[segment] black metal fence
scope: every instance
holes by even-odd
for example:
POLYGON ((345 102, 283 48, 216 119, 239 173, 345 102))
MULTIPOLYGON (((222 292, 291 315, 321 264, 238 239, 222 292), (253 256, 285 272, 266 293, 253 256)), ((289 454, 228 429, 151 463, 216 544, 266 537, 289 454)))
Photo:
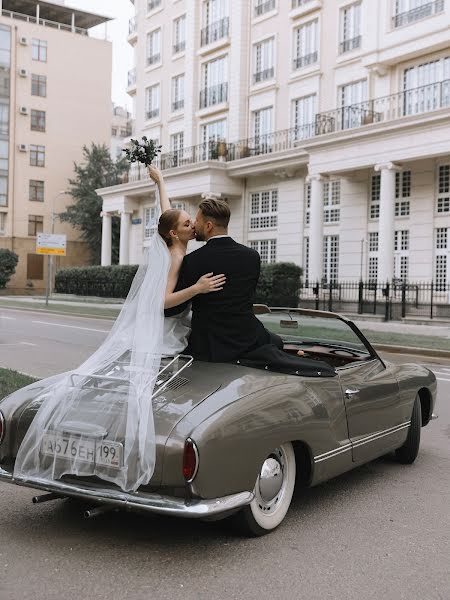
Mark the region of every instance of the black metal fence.
POLYGON ((439 319, 450 319, 450 284, 446 284, 431 282, 421 282, 417 283, 396 281, 385 284, 373 281, 361 282, 333 282, 329 283, 303 284, 300 293, 300 307, 305 308, 310 308, 341 313, 369 314, 382 316, 386 321, 406 318, 439 319))

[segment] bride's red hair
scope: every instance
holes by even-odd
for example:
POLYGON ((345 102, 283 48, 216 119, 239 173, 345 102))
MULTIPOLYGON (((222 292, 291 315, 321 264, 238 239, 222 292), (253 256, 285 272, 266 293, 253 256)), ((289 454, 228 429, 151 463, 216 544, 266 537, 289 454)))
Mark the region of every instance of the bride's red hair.
POLYGON ((173 243, 173 241, 170 235, 170 231, 175 230, 176 232, 181 212, 181 210, 177 209, 169 209, 164 212, 160 217, 158 225, 158 231, 159 235, 163 238, 169 248, 173 243))

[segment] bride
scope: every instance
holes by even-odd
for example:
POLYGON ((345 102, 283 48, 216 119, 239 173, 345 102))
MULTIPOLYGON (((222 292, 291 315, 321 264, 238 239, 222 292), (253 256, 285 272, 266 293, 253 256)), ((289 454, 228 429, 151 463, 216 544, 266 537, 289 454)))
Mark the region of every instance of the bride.
MULTIPOLYGON (((158 233, 167 245, 170 253, 170 268, 168 276, 164 304, 165 310, 189 301, 196 295, 217 292, 223 289, 226 279, 225 274, 218 274, 208 273, 198 279, 197 284, 174 293, 183 259, 187 252, 188 241, 195 239, 195 228, 190 216, 186 211, 171 208, 164 181, 161 171, 151 164, 148 168, 149 175, 158 188, 159 193, 161 214, 158 225, 158 233)), ((165 318, 163 338, 162 355, 171 356, 181 353, 187 346, 190 329, 190 305, 183 312, 175 316, 165 318)))

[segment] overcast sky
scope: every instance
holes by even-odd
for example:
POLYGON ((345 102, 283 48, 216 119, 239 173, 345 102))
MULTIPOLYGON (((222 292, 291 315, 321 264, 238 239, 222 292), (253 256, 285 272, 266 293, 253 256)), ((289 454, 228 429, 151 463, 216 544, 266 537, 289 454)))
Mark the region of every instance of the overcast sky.
MULTIPOLYGON (((131 100, 126 92, 127 78, 128 71, 133 65, 133 51, 131 46, 127 43, 128 25, 129 18, 134 15, 134 7, 130 0, 66 0, 66 5, 101 14, 107 16, 114 17, 114 21, 107 23, 107 38, 113 43, 113 66, 112 89, 112 98, 115 103, 126 106, 131 110, 132 105, 131 100)), ((91 30, 97 37, 104 36, 105 26, 100 26, 91 30)))

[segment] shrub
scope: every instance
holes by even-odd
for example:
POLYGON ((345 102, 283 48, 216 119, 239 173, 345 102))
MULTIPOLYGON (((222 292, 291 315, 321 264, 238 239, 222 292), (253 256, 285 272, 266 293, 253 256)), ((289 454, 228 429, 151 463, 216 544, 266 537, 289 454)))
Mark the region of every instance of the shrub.
POLYGON ((125 298, 127 295, 138 267, 137 265, 116 265, 112 266, 102 266, 76 267, 61 269, 57 272, 55 280, 55 292, 60 293, 73 294, 85 296, 93 296, 115 298, 125 298))
POLYGON ((256 292, 255 302, 274 307, 298 307, 301 282, 302 268, 292 263, 274 263, 261 266, 261 272, 256 292))
POLYGON ((15 272, 16 267, 18 262, 18 255, 10 250, 6 249, 0 249, 0 288, 5 288, 7 283, 15 272))

